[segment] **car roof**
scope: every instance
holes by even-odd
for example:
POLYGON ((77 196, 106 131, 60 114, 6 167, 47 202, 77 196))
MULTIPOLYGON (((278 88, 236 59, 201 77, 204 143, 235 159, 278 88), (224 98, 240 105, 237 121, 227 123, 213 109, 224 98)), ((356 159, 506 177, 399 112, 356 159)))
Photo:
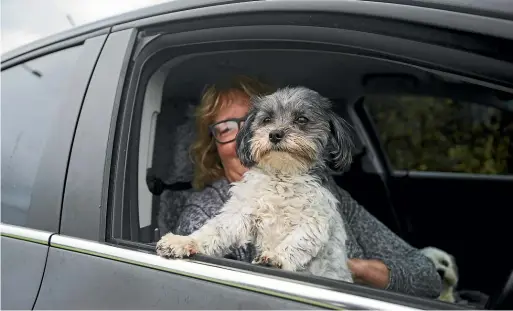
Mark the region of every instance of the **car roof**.
POLYGON ((513 11, 512 0, 358 0, 360 1, 381 2, 408 5, 445 10, 489 17, 495 17, 504 19, 513 20, 513 11))
MULTIPOLYGON (((67 30, 35 41, 4 53, 1 60, 2 63, 9 60, 37 49, 75 37, 88 34, 120 24, 126 23, 140 19, 175 12, 211 6, 234 3, 261 1, 290 1, 288 0, 174 0, 167 2, 135 10, 130 12, 113 16, 67 30)), ((511 0, 404 0, 332 0, 335 1, 349 1, 378 2, 438 9, 471 14, 489 17, 496 17, 511 20, 513 20, 513 6, 511 6, 511 0)))
POLYGON ((10 59, 40 48, 75 37, 95 32, 106 28, 144 18, 175 12, 188 10, 198 8, 224 4, 256 1, 260 0, 173 0, 163 3, 150 6, 125 13, 109 17, 54 34, 32 42, 14 49, 2 54, 2 63, 10 59))

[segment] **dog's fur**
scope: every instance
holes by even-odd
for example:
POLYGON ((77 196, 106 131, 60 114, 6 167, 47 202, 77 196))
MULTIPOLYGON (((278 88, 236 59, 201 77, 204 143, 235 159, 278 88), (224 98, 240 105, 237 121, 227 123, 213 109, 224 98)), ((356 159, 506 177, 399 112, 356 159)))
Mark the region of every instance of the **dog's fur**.
POLYGON ((201 228, 188 236, 166 235, 157 243, 157 253, 161 256, 178 258, 198 253, 221 256, 228 252, 230 246, 239 247, 249 242, 255 244, 258 254, 253 263, 273 266, 290 271, 301 271, 324 277, 353 282, 347 263, 345 226, 337 207, 338 201, 324 185, 327 168, 343 169, 350 162, 352 142, 345 121, 332 112, 330 102, 315 91, 302 87, 286 87, 268 96, 252 98, 252 106, 237 138, 237 153, 243 165, 250 168, 241 181, 232 184, 231 197, 217 216, 211 219, 201 228), (272 133, 279 133, 282 140, 273 142, 272 133))
POLYGON ((458 283, 458 270, 455 259, 453 256, 442 250, 432 246, 421 249, 421 252, 430 259, 432 260, 436 268, 437 272, 440 276, 442 280, 442 292, 438 298, 439 300, 454 303, 456 299, 455 298, 455 290, 458 283))

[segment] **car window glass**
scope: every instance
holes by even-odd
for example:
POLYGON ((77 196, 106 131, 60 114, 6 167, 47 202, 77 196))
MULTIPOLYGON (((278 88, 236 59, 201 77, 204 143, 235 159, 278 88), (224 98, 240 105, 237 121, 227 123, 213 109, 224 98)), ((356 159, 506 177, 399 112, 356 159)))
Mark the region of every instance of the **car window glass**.
POLYGON ((1 202, 2 222, 15 225, 25 226, 28 212, 31 207, 31 195, 40 160, 53 123, 58 121, 56 117, 59 111, 59 105, 63 103, 63 97, 68 88, 69 79, 82 47, 74 47, 68 49, 49 54, 2 71, 1 76, 2 85, 1 100, 1 195, 1 202))
POLYGON ((513 113, 477 103, 462 102, 448 98, 442 98, 415 96, 368 96, 364 102, 374 122, 375 126, 393 170, 469 173, 478 174, 513 175, 513 159, 511 150, 513 133, 513 113))

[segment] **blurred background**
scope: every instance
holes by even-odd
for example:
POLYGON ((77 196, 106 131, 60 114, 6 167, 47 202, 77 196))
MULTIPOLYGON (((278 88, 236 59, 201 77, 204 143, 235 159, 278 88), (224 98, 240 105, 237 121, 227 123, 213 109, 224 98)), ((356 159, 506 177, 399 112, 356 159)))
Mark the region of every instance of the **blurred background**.
POLYGON ((72 27, 78 26, 111 16, 131 11, 136 9, 170 1, 171 0, 1 0, 0 5, 1 17, 0 21, 1 25, 1 54, 23 45, 42 38, 46 36, 66 30, 72 27))

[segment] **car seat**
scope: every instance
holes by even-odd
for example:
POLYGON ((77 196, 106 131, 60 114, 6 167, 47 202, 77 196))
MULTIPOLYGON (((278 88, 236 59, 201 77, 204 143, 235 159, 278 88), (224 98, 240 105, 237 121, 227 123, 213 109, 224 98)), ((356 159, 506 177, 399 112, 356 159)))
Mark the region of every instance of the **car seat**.
MULTIPOLYGON (((194 139, 194 114, 195 103, 191 100, 173 98, 163 102, 157 121, 152 165, 147 169, 146 176, 147 189, 153 194, 152 207, 152 228, 158 229, 158 236, 174 230, 188 194, 192 191, 193 167, 189 155, 189 148, 194 139)), ((153 238, 154 242, 159 236, 153 238)))

